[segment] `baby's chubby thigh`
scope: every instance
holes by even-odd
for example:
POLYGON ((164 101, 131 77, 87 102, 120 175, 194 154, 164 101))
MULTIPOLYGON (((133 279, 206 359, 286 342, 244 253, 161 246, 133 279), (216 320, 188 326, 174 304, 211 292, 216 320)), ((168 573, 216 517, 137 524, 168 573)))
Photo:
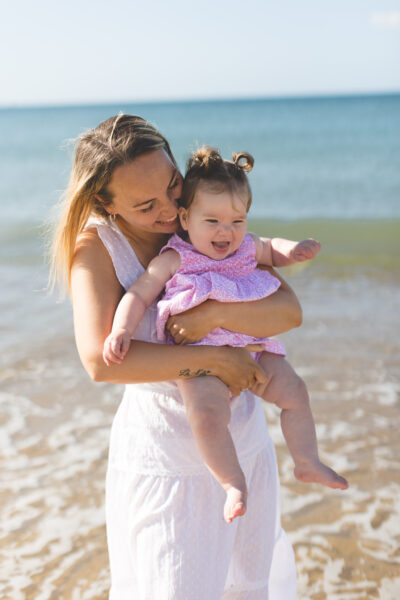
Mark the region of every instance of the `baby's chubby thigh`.
POLYGON ((179 380, 177 384, 184 402, 189 422, 192 428, 200 435, 210 437, 216 435, 220 432, 221 428, 225 429, 230 421, 230 394, 228 388, 219 378, 212 376, 201 376, 183 380, 179 380))
POLYGON ((304 381, 299 377, 290 364, 283 356, 267 352, 262 352, 258 362, 265 372, 267 376, 267 383, 253 391, 266 401, 276 404, 280 409, 287 409, 298 408, 304 404, 308 404, 308 393, 304 381))

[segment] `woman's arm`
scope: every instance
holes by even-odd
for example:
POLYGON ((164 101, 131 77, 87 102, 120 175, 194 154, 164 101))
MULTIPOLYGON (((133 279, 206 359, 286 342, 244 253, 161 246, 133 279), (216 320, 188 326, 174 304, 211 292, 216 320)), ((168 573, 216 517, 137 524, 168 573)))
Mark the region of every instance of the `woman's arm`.
POLYGON ((171 317, 167 323, 167 328, 174 338, 176 343, 185 344, 197 341, 208 334, 213 329, 219 327, 257 337, 267 337, 279 334, 301 325, 302 321, 302 310, 297 298, 290 286, 272 268, 262 267, 281 281, 281 287, 273 294, 260 300, 234 303, 222 303, 213 300, 209 300, 198 306, 178 315, 171 317))
POLYGON ((215 318, 220 321, 220 327, 257 337, 267 337, 277 335, 296 327, 300 326, 302 322, 302 310, 299 302, 293 290, 281 276, 273 269, 269 267, 258 267, 268 271, 280 281, 281 285, 275 293, 267 297, 257 301, 246 303, 241 306, 234 303, 229 303, 229 310, 225 312, 220 305, 213 308, 219 312, 215 318))
POLYGON ((234 395, 265 380, 265 374, 245 349, 221 348, 200 346, 192 347, 170 346, 137 341, 133 341, 122 364, 105 365, 102 354, 104 342, 111 329, 115 311, 124 292, 118 281, 110 258, 96 232, 88 231, 79 238, 74 259, 71 277, 71 293, 74 312, 74 323, 76 343, 82 363, 93 380, 117 383, 132 383, 162 381, 202 375, 215 375, 227 384, 234 395))

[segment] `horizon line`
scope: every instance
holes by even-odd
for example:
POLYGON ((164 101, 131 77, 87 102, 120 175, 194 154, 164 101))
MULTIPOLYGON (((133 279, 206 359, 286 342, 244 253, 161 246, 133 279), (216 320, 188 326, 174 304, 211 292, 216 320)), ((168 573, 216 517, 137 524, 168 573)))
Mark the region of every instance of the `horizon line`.
POLYGON ((114 106, 123 104, 130 105, 150 105, 173 104, 189 104, 202 103, 225 102, 262 101, 297 100, 353 98, 385 96, 393 96, 400 95, 400 89, 396 90, 376 91, 363 91, 299 93, 288 94, 284 95, 280 94, 263 95, 241 96, 228 96, 181 98, 176 98, 132 100, 107 100, 96 102, 87 100, 77 101, 73 101, 65 103, 61 102, 40 103, 0 104, 0 110, 48 109, 69 108, 79 108, 86 107, 88 108, 114 106))

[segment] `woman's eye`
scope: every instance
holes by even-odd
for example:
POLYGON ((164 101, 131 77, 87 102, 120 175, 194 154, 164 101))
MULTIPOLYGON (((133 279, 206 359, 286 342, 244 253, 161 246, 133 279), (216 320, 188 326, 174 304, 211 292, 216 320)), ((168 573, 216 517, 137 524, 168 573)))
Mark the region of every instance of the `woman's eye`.
POLYGON ((149 206, 143 209, 141 209, 141 212, 143 213, 150 212, 148 211, 152 210, 153 206, 151 203, 149 206))
POLYGON ((173 181, 169 187, 169 189, 173 189, 177 187, 180 183, 181 179, 180 177, 176 177, 174 181, 173 181))

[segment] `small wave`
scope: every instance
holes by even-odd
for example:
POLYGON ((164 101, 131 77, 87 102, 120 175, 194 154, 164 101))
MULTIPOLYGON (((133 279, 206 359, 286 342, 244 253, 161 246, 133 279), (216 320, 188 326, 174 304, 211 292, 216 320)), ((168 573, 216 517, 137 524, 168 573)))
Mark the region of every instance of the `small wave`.
POLYGON ((269 237, 281 237, 296 240, 312 237, 319 240, 322 245, 322 250, 312 263, 302 263, 296 266, 297 270, 311 264, 340 269, 363 267, 393 270, 400 268, 400 219, 386 220, 313 220, 279 221, 273 220, 259 219, 249 221, 249 230, 261 235, 269 237))
POLYGON ((44 241, 43 224, 36 222, 14 222, 0 225, 0 265, 26 265, 37 264, 43 260, 44 250, 44 241))

